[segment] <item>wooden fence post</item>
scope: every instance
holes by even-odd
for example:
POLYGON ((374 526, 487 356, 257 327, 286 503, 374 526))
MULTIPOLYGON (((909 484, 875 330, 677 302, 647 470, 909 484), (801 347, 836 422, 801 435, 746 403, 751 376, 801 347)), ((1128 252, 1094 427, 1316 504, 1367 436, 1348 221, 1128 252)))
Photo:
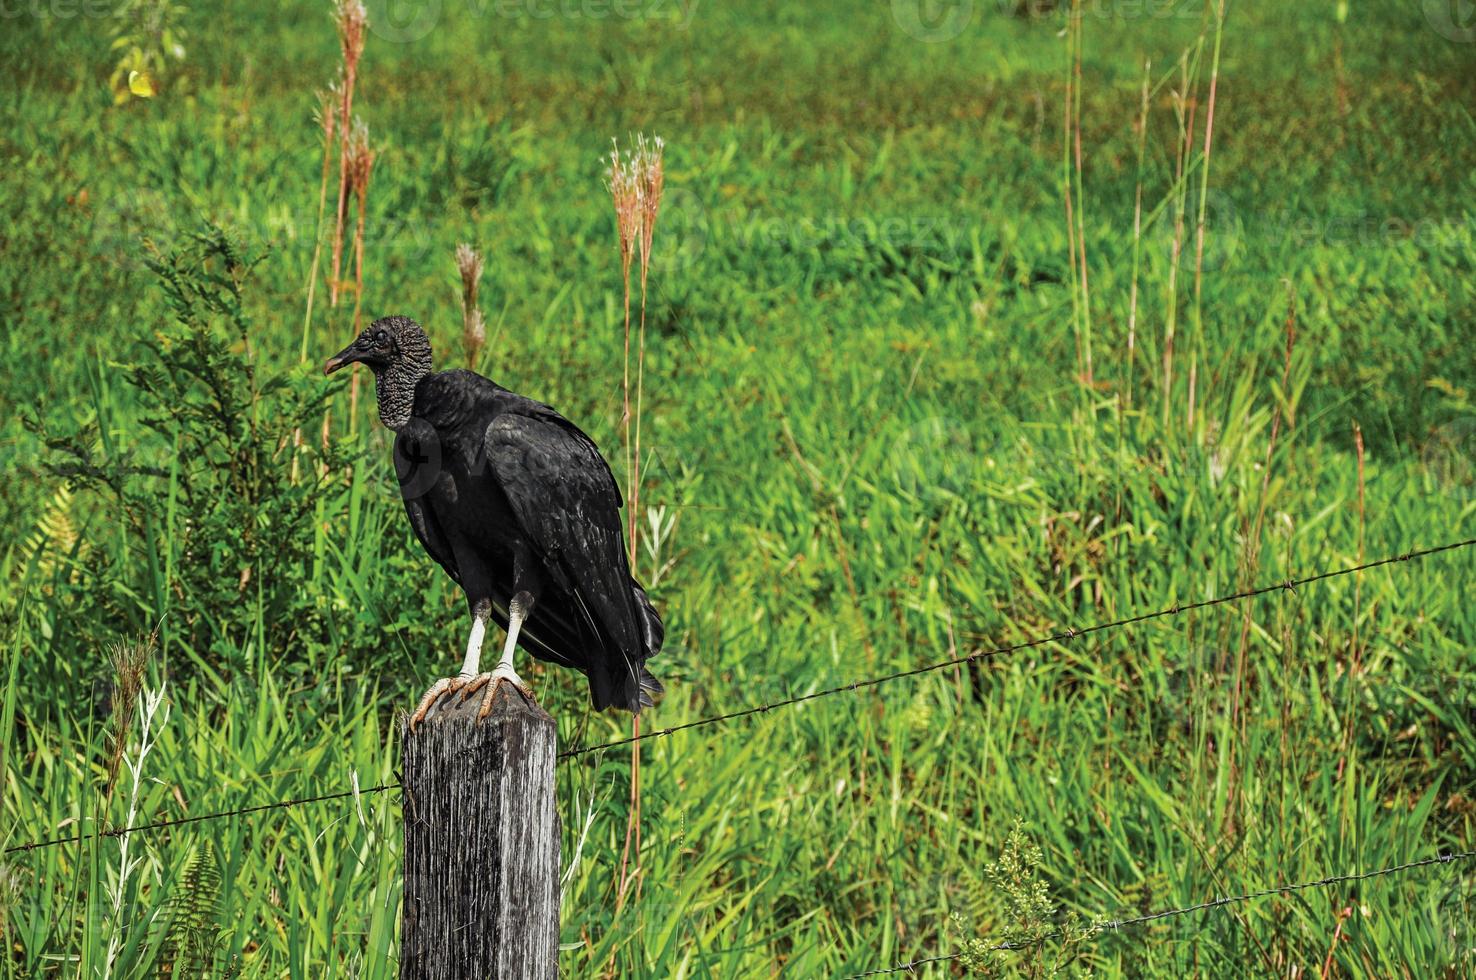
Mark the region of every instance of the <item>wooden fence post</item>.
POLYGON ((489 717, 477 722, 481 691, 464 703, 443 702, 415 731, 402 733, 404 848, 400 980, 451 980, 457 978, 552 978, 558 975, 560 835, 555 799, 556 725, 548 714, 505 683, 497 690, 489 717))

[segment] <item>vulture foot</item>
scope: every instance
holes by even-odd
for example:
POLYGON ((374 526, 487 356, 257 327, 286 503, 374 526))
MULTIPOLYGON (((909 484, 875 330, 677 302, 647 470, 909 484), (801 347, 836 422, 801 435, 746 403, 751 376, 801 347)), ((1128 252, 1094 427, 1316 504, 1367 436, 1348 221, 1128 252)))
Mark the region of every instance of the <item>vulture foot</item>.
POLYGON ((427 714, 433 706, 443 698, 453 695, 469 683, 469 679, 463 676, 441 678, 436 681, 420 700, 409 721, 409 727, 412 732, 423 722, 427 714))
POLYGON ((510 666, 499 665, 493 672, 480 674, 466 683, 462 690, 462 702, 466 701, 481 688, 486 688, 478 713, 478 720, 484 719, 490 712, 496 690, 504 682, 512 686, 526 698, 535 701, 531 688, 516 673, 510 666))

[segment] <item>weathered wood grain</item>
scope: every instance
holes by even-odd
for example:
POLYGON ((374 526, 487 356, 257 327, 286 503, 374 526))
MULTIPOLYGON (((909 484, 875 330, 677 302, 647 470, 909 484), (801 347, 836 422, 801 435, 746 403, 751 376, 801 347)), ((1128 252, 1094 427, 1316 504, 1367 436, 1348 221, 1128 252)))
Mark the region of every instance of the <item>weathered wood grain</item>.
POLYGON ((490 716, 477 723, 480 692, 464 704, 442 703, 415 732, 403 732, 404 836, 403 897, 400 975, 403 980, 461 980, 465 978, 547 978, 557 977, 560 840, 555 798, 556 726, 547 713, 504 683, 496 693, 490 716))

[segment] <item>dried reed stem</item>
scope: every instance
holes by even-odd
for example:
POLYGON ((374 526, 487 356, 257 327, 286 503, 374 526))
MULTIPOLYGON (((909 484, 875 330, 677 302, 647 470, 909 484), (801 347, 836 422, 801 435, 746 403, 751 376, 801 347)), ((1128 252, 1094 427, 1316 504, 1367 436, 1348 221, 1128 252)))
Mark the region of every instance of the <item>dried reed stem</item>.
MULTIPOLYGON (((349 155, 350 178, 357 214, 354 243, 355 271, 355 297, 353 319, 353 333, 356 337, 361 329, 361 318, 363 283, 364 234, 366 221, 367 194, 375 156, 369 142, 367 124, 356 118, 353 126, 349 155)), ((351 378, 349 430, 354 432, 357 426, 360 373, 355 369, 351 378)))
POLYGON ((1166 323, 1163 348, 1163 422, 1166 428, 1170 419, 1173 373, 1174 349, 1178 303, 1177 282, 1182 250, 1184 230, 1184 198, 1183 185, 1190 152, 1195 104, 1188 96, 1189 78, 1187 53, 1180 57, 1180 88, 1175 94, 1175 109, 1182 135, 1176 156, 1175 177, 1175 218, 1167 293, 1166 323))
POLYGON ((1081 113, 1083 28, 1079 0, 1073 0, 1074 48, 1074 86, 1072 90, 1072 134, 1074 151, 1076 210, 1077 229, 1076 234, 1080 267, 1079 273, 1085 370, 1085 381, 1089 388, 1094 379, 1090 298, 1084 222, 1085 205, 1084 198, 1084 171, 1082 157, 1081 113))
POLYGON ((1145 60, 1139 119, 1137 123, 1138 145, 1134 219, 1132 273, 1130 290, 1125 367, 1127 391, 1126 406, 1131 409, 1135 374, 1134 367, 1141 251, 1143 178, 1146 143, 1146 132, 1151 72, 1151 60, 1145 60))
POLYGON ((340 178, 332 256, 332 267, 329 283, 330 305, 336 307, 339 294, 343 242, 351 184, 350 141, 353 98, 357 75, 358 63, 362 54, 368 15, 361 0, 338 0, 334 10, 334 18, 340 41, 343 61, 339 108, 340 158, 340 178))
MULTIPOLYGON (((617 142, 613 140, 607 177, 607 184, 615 208, 623 287, 624 341, 622 396, 622 435, 627 467, 627 502, 634 472, 632 460, 629 360, 630 350, 630 269, 636 241, 639 237, 642 210, 640 205, 641 185, 633 158, 622 157, 617 142)), ((632 766, 631 805, 622 852, 616 899, 617 912, 623 908, 628 886, 627 871, 632 836, 639 819, 636 810, 638 802, 639 742, 632 742, 632 766)), ((628 550, 632 566, 636 558, 634 508, 628 508, 628 550)), ((633 721, 633 731, 638 732, 639 715, 633 721)))
MULTIPOLYGON (((1211 66, 1211 73, 1206 116, 1196 234, 1196 251, 1194 295, 1195 348, 1203 344, 1202 306, 1203 259, 1206 230, 1207 197, 1210 177, 1210 168, 1219 65, 1224 17, 1224 0, 1219 0, 1216 13, 1216 31, 1211 66)), ((1187 428, 1193 430, 1196 402, 1196 385, 1198 357, 1192 358, 1187 415, 1187 428)))
MULTIPOLYGON (((635 151, 622 156, 617 143, 612 146, 607 182, 615 206, 623 283, 624 347, 622 397, 622 431, 627 463, 627 545, 630 564, 634 568, 638 555, 637 541, 640 485, 640 428, 642 411, 648 276, 653 237, 664 187, 663 142, 659 137, 648 142, 644 135, 638 136, 635 151), (640 306, 636 404, 633 438, 630 398, 630 271, 634 253, 640 257, 640 306)), ((640 890, 640 847, 639 743, 632 743, 631 808, 622 852, 616 907, 621 909, 632 882, 640 890), (633 842, 637 865, 635 872, 627 873, 633 842)), ((633 719, 633 732, 639 733, 639 715, 633 719)))
MULTIPOLYGON (((638 159, 642 188, 642 225, 640 262, 641 308, 637 373, 637 395, 635 424, 633 489, 630 518, 633 527, 638 527, 639 501, 641 486, 641 426, 643 415, 643 387, 646 338, 647 284, 652 243, 664 188, 664 142, 659 136, 648 145, 642 136, 638 148, 638 159)), ((641 835, 639 787, 639 752, 633 752, 633 786, 636 792, 633 816, 636 863, 636 895, 641 894, 640 859, 641 835)), ((640 719, 637 715, 633 720, 633 733, 638 738, 640 730, 640 719)), ((631 548, 633 554, 638 552, 633 534, 631 548)))
POLYGON ((468 368, 475 370, 486 339, 485 322, 478 305, 479 282, 484 268, 483 259, 470 244, 462 243, 457 246, 455 258, 462 285, 463 335, 468 368))
POLYGON ((629 518, 632 529, 631 542, 632 566, 638 553, 635 533, 638 529, 642 458, 641 453, 641 430, 643 414, 643 387, 646 340, 647 287, 652 242, 664 188, 664 141, 658 137, 648 143, 642 135, 638 141, 636 164, 641 188, 640 277, 640 315, 637 366, 635 425, 631 500, 629 518))
MULTIPOLYGON (((626 497, 629 502, 635 468, 632 460, 630 382, 630 342, 631 338, 630 295, 630 271, 637 241, 640 237, 642 187, 634 155, 621 155, 617 142, 613 141, 607 177, 607 184, 615 208, 623 287, 624 337, 622 396, 622 439, 626 456, 627 490, 626 497)), ((634 564, 636 556, 634 508, 628 508, 628 545, 629 561, 634 564)))

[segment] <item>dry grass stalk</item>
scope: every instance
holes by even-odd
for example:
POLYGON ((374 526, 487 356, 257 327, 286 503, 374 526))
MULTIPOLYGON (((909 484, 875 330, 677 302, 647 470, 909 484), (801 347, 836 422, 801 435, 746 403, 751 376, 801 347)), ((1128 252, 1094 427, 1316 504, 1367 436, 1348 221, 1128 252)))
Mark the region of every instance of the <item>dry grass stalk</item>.
POLYGON ((1074 0, 1071 13, 1074 36, 1074 81, 1070 94, 1072 101, 1070 109, 1076 203, 1075 216, 1077 224, 1075 238, 1078 250, 1080 294, 1082 317, 1085 383, 1090 388, 1094 382, 1090 298, 1084 218, 1084 171, 1082 157, 1081 119, 1083 26, 1079 0, 1074 0))
POLYGON ((649 141, 642 134, 638 138, 635 159, 635 175, 639 185, 641 285, 643 294, 648 274, 652 242, 664 187, 664 139, 657 137, 649 141))
MULTIPOLYGON (((331 256, 331 268, 327 277, 330 307, 337 308, 341 284, 342 257, 350 196, 356 192, 354 180, 355 165, 350 159, 353 139, 352 110, 359 62, 363 52, 368 18, 366 9, 361 0, 336 0, 333 16, 340 43, 342 62, 340 79, 332 90, 337 97, 335 106, 339 156, 339 181, 331 256)), ((331 414, 325 410, 321 434, 322 445, 326 448, 331 436, 331 414)), ((356 372, 351 381, 351 409, 357 405, 358 380, 356 372)), ((361 266, 362 236, 358 235, 359 260, 361 266)), ((367 192, 367 171, 364 176, 364 188, 367 192)), ((364 219, 360 209, 360 226, 364 219)), ((360 280, 358 293, 362 292, 360 280)), ((356 321, 358 316, 356 299, 356 321)))
POLYGON ((636 167, 641 190, 640 199, 641 222, 640 235, 640 317, 637 362, 636 397, 631 503, 628 516, 631 528, 630 543, 633 565, 635 560, 641 481, 641 426, 643 414, 643 386, 646 339, 647 285, 652 242, 664 188, 664 141, 659 137, 649 142, 642 136, 637 140, 636 167))
MULTIPOLYGON (((613 140, 607 176, 607 184, 615 209, 623 288, 624 346, 622 394, 622 440, 625 448, 627 479, 627 500, 629 501, 630 476, 634 471, 632 460, 629 363, 630 345, 630 271, 636 241, 640 238, 642 184, 633 157, 621 155, 617 141, 613 140)), ((622 854, 617 889, 617 910, 623 907, 629 883, 626 874, 633 830, 640 821, 636 811, 639 804, 638 774, 639 770, 639 742, 632 742, 631 808, 622 854)), ((629 509, 629 532, 627 544, 632 565, 636 556, 634 510, 633 505, 629 509)), ((639 734, 639 715, 633 720, 633 733, 639 734)))
POLYGON ((1133 267, 1130 291, 1127 336, 1126 364, 1127 406, 1131 409, 1133 396, 1139 284, 1140 256, 1142 232, 1143 169, 1145 156, 1147 120, 1151 74, 1151 61, 1145 60, 1139 117, 1135 126, 1138 143, 1133 235, 1133 267))
MULTIPOLYGON (((353 320, 353 333, 356 337, 361 329, 364 239, 366 216, 367 194, 375 156, 369 142, 367 124, 355 118, 349 143, 349 162, 350 182, 357 213, 354 242, 355 276, 355 298, 353 320)), ((356 426, 360 377, 356 370, 351 380, 350 409, 350 431, 356 426)))
POLYGON ((1185 230, 1185 205, 1183 188, 1186 169, 1190 161, 1195 111, 1198 103, 1189 97, 1189 64, 1187 53, 1180 57, 1180 88, 1172 94, 1181 137, 1177 146, 1174 184, 1175 190, 1174 222, 1171 257, 1167 287, 1167 312, 1162 354, 1163 374, 1163 422, 1166 428, 1170 421, 1173 386, 1173 368, 1178 306, 1178 275, 1181 262, 1185 230))
POLYGON ((363 50, 365 29, 367 25, 367 12, 361 0, 338 0, 334 10, 334 19, 338 32, 343 59, 341 83, 339 89, 340 180, 332 255, 332 267, 329 283, 330 305, 336 307, 338 301, 343 244, 351 182, 350 152, 352 108, 358 65, 363 50))
MULTIPOLYGON (((1203 264, 1206 227, 1206 214, 1219 68, 1220 48, 1225 11, 1224 0, 1219 0, 1216 10, 1216 31, 1206 112, 1196 234, 1196 248, 1194 294, 1194 324, 1196 349, 1203 344, 1202 302, 1203 264)), ((1187 428, 1192 431, 1194 425, 1198 356, 1191 360, 1187 418, 1187 428)))
POLYGON ((485 322, 478 305, 479 282, 484 268, 483 259, 470 244, 462 243, 457 246, 455 257, 462 285, 463 335, 468 367, 474 371, 486 340, 485 322))
MULTIPOLYGON (((636 563, 640 481, 640 423, 642 404, 648 276, 653 237, 664 187, 663 140, 638 135, 635 151, 622 155, 616 142, 613 146, 606 180, 615 206, 623 285, 624 341, 622 400, 622 430, 627 466, 627 547, 632 567, 636 563), (631 431, 630 382, 630 270, 634 253, 640 255, 640 315, 636 405, 633 440, 631 431)), ((640 890, 639 855, 640 851, 639 744, 632 744, 631 811, 622 853, 617 895, 617 907, 622 907, 632 883, 640 890), (627 870, 633 843, 638 867, 628 875, 627 870)), ((633 719, 633 733, 639 736, 640 724, 638 715, 633 719)))
MULTIPOLYGON (((625 451, 628 492, 634 468, 632 460, 630 386, 630 341, 631 337, 630 296, 630 271, 637 241, 641 239, 641 227, 643 211, 641 200, 643 189, 635 155, 621 153, 617 142, 613 140, 607 173, 607 186, 611 194, 615 211, 623 287, 624 341, 622 396, 622 438, 625 451)), ((633 506, 629 514, 628 550, 631 563, 635 562, 635 520, 633 506)))

